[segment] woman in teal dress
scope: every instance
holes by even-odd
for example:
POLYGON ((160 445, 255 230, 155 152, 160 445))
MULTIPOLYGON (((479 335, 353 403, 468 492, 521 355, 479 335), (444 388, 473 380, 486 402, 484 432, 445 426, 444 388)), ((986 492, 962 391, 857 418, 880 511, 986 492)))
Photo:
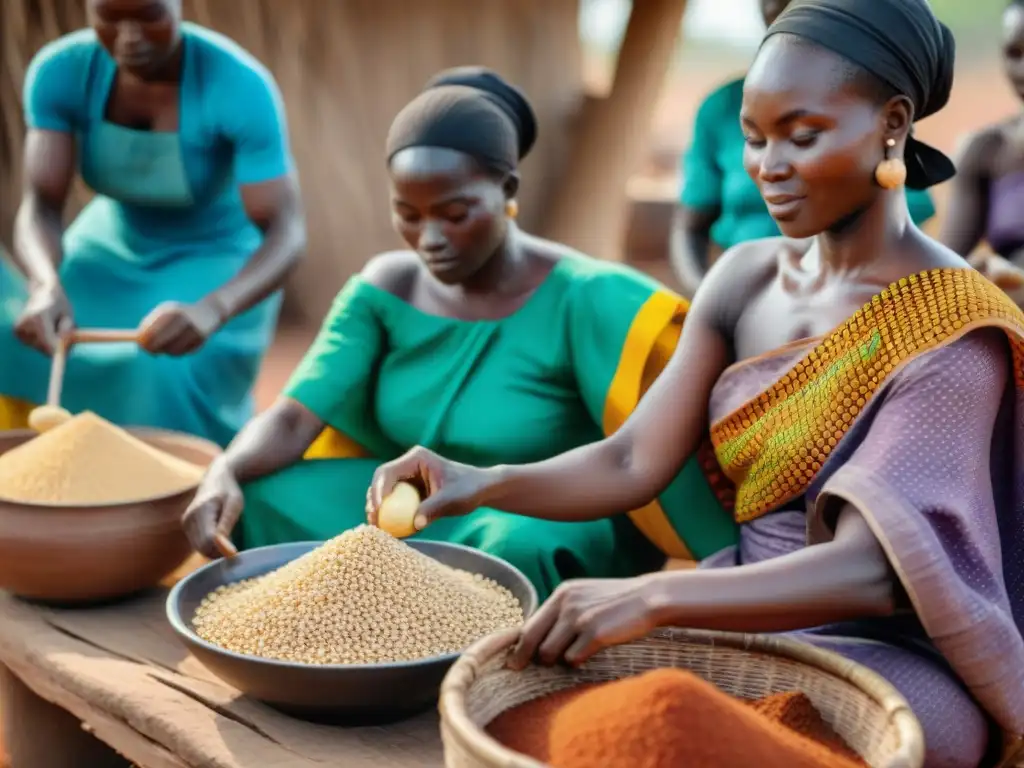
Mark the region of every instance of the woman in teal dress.
POLYGON ((43 47, 31 63, 23 92, 28 131, 24 162, 26 190, 16 221, 13 264, 0 264, 0 429, 24 426, 28 410, 45 399, 49 359, 57 338, 73 326, 140 330, 141 344, 82 345, 72 348, 67 365, 62 404, 72 412, 89 409, 118 424, 169 428, 206 437, 225 446, 252 414, 251 388, 275 328, 283 280, 299 259, 305 236, 300 197, 290 154, 282 102, 271 75, 247 53, 221 35, 181 21, 180 0, 88 0, 90 26, 43 47), (60 218, 76 171, 96 194, 65 232, 60 218))
MULTIPOLYGON (((601 438, 620 426, 675 347, 687 304, 632 269, 595 260, 521 231, 515 224, 518 163, 533 144, 537 126, 531 108, 521 93, 487 70, 461 69, 443 73, 396 117, 387 141, 393 224, 411 249, 377 255, 339 294, 316 339, 276 404, 246 426, 208 473, 184 521, 195 548, 210 557, 218 554, 217 538, 234 530, 235 544, 245 548, 297 540, 324 540, 365 522, 365 495, 376 467, 419 443, 427 444, 479 466, 539 459, 601 438)), ((471 545, 504 558, 522 569, 544 596, 567 577, 632 575, 660 567, 667 555, 703 557, 734 537, 734 526, 718 507, 696 461, 686 467, 666 493, 646 507, 592 523, 573 524, 528 520, 489 508, 432 527, 418 537, 471 545)))
MULTIPOLYGON (((673 269, 685 295, 692 298, 715 256, 740 243, 780 235, 779 228, 771 216, 755 184, 744 170, 743 157, 745 143, 740 121, 744 79, 738 78, 727 83, 711 93, 697 110, 690 147, 683 157, 681 199, 674 219, 670 245, 670 253, 673 269)), ((934 206, 928 191, 907 188, 907 199, 912 219, 919 227, 935 215, 934 206)), ((790 0, 761 0, 761 9, 766 26, 770 26, 789 4, 790 0)))

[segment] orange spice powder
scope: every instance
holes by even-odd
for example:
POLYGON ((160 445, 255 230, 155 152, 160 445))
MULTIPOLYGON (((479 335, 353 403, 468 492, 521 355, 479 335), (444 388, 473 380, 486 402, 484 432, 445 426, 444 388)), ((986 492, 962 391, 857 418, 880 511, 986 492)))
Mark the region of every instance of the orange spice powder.
POLYGON ((796 693, 779 694, 750 703, 731 697, 689 672, 676 669, 661 669, 614 682, 582 685, 530 701, 501 714, 487 727, 490 735, 513 750, 558 768, 669 768, 684 765, 695 768, 756 765, 760 768, 863 768, 866 764, 833 732, 804 694, 796 693))

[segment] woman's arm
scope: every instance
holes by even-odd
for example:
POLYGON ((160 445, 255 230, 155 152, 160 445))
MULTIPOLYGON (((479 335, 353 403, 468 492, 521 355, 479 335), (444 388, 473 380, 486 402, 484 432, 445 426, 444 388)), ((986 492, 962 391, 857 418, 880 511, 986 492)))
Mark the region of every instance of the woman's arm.
POLYGON ((300 460, 325 427, 325 422, 300 403, 283 396, 267 409, 248 422, 229 445, 220 460, 238 482, 243 483, 258 479, 290 466, 300 460))
POLYGON ((700 283, 708 272, 710 260, 710 232, 713 224, 721 216, 723 172, 718 159, 722 127, 738 123, 738 107, 734 115, 730 96, 733 86, 729 85, 710 94, 701 105, 695 115, 690 145, 682 157, 681 167, 682 187, 678 209, 674 215, 670 244, 670 258, 673 269, 687 298, 693 298, 700 283))
POLYGON ((368 503, 369 518, 372 523, 381 501, 401 479, 417 483, 427 494, 420 507, 416 525, 421 527, 437 517, 465 513, 479 506, 490 506, 517 514, 559 521, 581 521, 607 517, 647 504, 667 487, 706 435, 708 404, 713 386, 731 359, 731 330, 748 297, 761 288, 776 259, 776 244, 752 241, 731 250, 710 271, 687 316, 679 344, 670 361, 622 427, 611 436, 538 463, 480 469, 445 460, 421 447, 377 469, 368 503))
POLYGON ((75 132, 81 129, 87 98, 90 61, 98 45, 79 34, 71 34, 50 42, 37 52, 26 71, 22 96, 24 117, 28 128, 23 153, 23 195, 14 226, 14 260, 33 286, 59 286, 58 272, 63 256, 61 240, 63 232, 62 215, 76 171, 75 132))
POLYGON ((232 554, 234 550, 229 538, 243 511, 244 501, 241 485, 287 467, 299 461, 324 427, 324 422, 309 410, 294 400, 281 398, 267 410, 255 417, 241 430, 222 455, 211 464, 182 518, 182 525, 193 548, 202 555, 211 558, 232 554))
POLYGON ((140 346, 151 354, 185 355, 196 351, 218 330, 231 319, 258 304, 281 288, 300 258, 305 245, 305 228, 300 195, 295 177, 290 174, 272 181, 242 186, 242 196, 249 217, 264 233, 263 241, 236 276, 191 306, 170 301, 159 305, 144 318, 138 329, 140 346))
POLYGON ((24 156, 24 193, 14 223, 14 245, 12 257, 14 264, 28 278, 28 300, 14 327, 15 334, 21 342, 46 354, 51 354, 57 346, 59 335, 70 330, 74 325, 72 308, 60 282, 59 269, 63 257, 62 242, 63 229, 62 216, 75 172, 75 147, 72 135, 62 131, 30 129, 27 135, 24 156))
POLYGON ((652 579, 652 600, 658 624, 741 632, 777 632, 807 628, 833 622, 890 614, 894 611, 896 581, 883 549, 856 508, 846 503, 839 514, 834 538, 829 542, 803 548, 788 555, 741 567, 656 574, 652 579))
POLYGON ((292 271, 298 264, 306 244, 306 228, 298 181, 293 173, 271 181, 241 186, 243 202, 248 216, 264 234, 263 242, 237 276, 208 296, 205 301, 215 306, 222 317, 227 320, 253 307, 281 288, 292 271))
POLYGON ((889 615, 894 611, 896 580, 883 550, 858 510, 846 504, 839 515, 834 539, 756 564, 730 568, 664 572, 626 580, 584 580, 565 582, 528 622, 509 663, 513 668, 522 668, 535 658, 549 665, 563 660, 578 665, 605 647, 638 639, 660 625, 742 632, 776 632, 809 628, 833 622, 889 615))
POLYGON ((720 215, 720 209, 695 209, 682 205, 674 213, 670 243, 670 260, 676 277, 681 285, 682 293, 688 298, 693 298, 707 271, 709 259, 710 234, 711 228, 720 215))
MULTIPOLYGON (((348 424, 357 426, 372 410, 368 384, 373 380, 384 341, 383 332, 371 305, 362 293, 361 280, 353 278, 337 296, 315 339, 284 388, 282 396, 266 411, 258 415, 247 424, 210 468, 184 518, 185 531, 196 550, 214 558, 221 550, 216 541, 229 535, 244 510, 241 485, 284 469, 300 461, 327 425, 347 431, 348 424)), ((346 435, 356 440, 365 438, 364 431, 346 435)))
POLYGON ((598 518, 641 507, 665 489, 689 457, 696 451, 707 428, 707 405, 713 385, 729 362, 729 343, 698 298, 686 321, 680 342, 671 360, 619 431, 604 440, 584 446, 548 460, 528 465, 504 465, 488 470, 488 481, 479 497, 479 506, 488 506, 523 515, 570 521, 598 518))
POLYGON ((686 318, 680 342, 671 359, 621 428, 609 437, 545 461, 527 465, 499 466, 489 470, 478 503, 523 515, 570 521, 605 517, 643 506, 665 489, 700 444, 708 430, 708 406, 713 386, 732 359, 731 334, 746 299, 760 290, 775 267, 777 245, 755 241, 732 248, 709 272, 686 318))
POLYGON ((969 139, 957 163, 957 173, 952 182, 952 189, 941 229, 940 242, 964 257, 968 257, 984 237, 989 207, 989 199, 991 155, 997 150, 1001 142, 999 134, 993 130, 987 130, 969 139))
POLYGON ((14 258, 17 265, 24 273, 32 287, 59 285, 58 271, 63 255, 61 240, 63 233, 62 214, 68 198, 75 171, 75 144, 72 134, 47 130, 30 129, 27 134, 24 152, 24 191, 14 225, 14 258))
POLYGON ((301 195, 289 148, 285 114, 279 93, 270 75, 251 64, 233 61, 227 70, 230 74, 219 73, 221 80, 212 79, 208 86, 216 94, 208 108, 219 113, 222 135, 231 144, 234 154, 234 181, 238 185, 248 218, 263 232, 262 242, 236 276, 191 306, 172 302, 158 306, 141 322, 139 332, 141 346, 152 354, 188 355, 201 347, 211 335, 233 318, 258 304, 280 289, 301 258, 306 242, 306 232, 301 195))
POLYGON ((264 234, 263 242, 240 273, 206 299, 230 318, 254 306, 281 288, 301 257, 306 243, 306 229, 301 195, 289 144, 286 112, 278 87, 269 72, 251 63, 232 62, 230 82, 214 82, 211 87, 224 93, 218 100, 221 109, 223 130, 234 150, 234 173, 246 212, 250 219, 264 234))

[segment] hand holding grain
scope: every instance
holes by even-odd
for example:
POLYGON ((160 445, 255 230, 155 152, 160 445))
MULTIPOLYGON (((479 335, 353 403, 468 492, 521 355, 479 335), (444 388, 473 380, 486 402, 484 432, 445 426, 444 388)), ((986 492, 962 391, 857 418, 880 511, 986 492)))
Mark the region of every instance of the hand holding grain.
POLYGON ((414 531, 421 530, 440 517, 465 515, 477 508, 482 493, 486 486, 487 470, 447 460, 425 448, 415 447, 402 456, 377 468, 366 498, 367 519, 370 524, 382 527, 380 522, 384 501, 395 492, 399 492, 399 514, 408 501, 402 503, 401 498, 409 499, 408 490, 398 490, 401 484, 410 485, 421 499, 413 520, 414 531))
POLYGON ((244 502, 242 491, 230 468, 223 462, 218 460, 211 465, 199 486, 196 494, 183 516, 183 526, 187 537, 195 550, 208 558, 233 557, 237 552, 230 539, 230 534, 240 518, 244 502))

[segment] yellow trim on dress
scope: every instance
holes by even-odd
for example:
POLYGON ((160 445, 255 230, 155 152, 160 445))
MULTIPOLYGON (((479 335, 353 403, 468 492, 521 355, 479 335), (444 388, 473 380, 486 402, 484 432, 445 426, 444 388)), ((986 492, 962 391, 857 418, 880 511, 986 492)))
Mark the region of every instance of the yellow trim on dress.
MULTIPOLYGON (((637 406, 642 396, 664 368, 678 344, 683 324, 689 305, 685 300, 666 291, 657 291, 646 301, 632 321, 612 382, 607 393, 603 417, 603 429, 606 435, 610 435, 620 428, 637 406)), ((644 535, 670 557, 682 559, 694 559, 689 549, 675 530, 657 499, 644 506, 629 513, 631 520, 644 535)))
POLYGON ((818 344, 781 379, 711 427, 712 440, 719 465, 736 490, 734 516, 739 523, 755 519, 804 493, 831 453, 873 397, 891 376, 918 356, 948 344, 983 326, 1004 329, 1011 343, 1016 384, 1024 388, 1024 314, 1008 296, 973 269, 936 269, 915 274, 890 285, 818 344))
POLYGON ((28 418, 29 413, 36 407, 33 403, 11 397, 0 395, 0 431, 20 429, 25 429, 29 427, 28 418))
POLYGON ((327 426, 314 441, 303 456, 303 460, 313 460, 355 458, 367 458, 371 455, 366 449, 350 438, 332 427, 327 426))

